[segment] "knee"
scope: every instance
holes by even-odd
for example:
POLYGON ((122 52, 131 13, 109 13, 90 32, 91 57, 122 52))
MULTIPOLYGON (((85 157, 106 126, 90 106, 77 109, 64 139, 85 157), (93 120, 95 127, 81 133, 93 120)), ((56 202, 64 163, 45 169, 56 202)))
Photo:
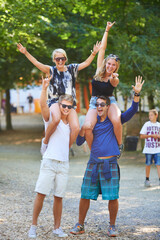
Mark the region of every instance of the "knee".
POLYGON ((62 201, 62 197, 54 196, 54 199, 57 201, 62 201))
POLYGON ((37 193, 37 197, 38 199, 43 201, 46 196, 46 195, 39 193, 37 193))
POLYGON ((83 124, 85 125, 83 126, 87 133, 88 129, 90 131, 92 131, 93 127, 91 123, 92 122, 87 121, 83 124))
POLYGON ((113 118, 111 121, 114 126, 117 127, 121 127, 122 125, 121 120, 120 122, 120 118, 113 118))
POLYGON ((52 118, 52 122, 51 123, 52 125, 56 125, 57 126, 59 124, 60 120, 61 119, 57 117, 55 118, 56 117, 52 118))
POLYGON ((78 134, 80 130, 80 128, 79 124, 75 124, 74 126, 70 126, 71 128, 71 132, 76 132, 74 133, 78 134))

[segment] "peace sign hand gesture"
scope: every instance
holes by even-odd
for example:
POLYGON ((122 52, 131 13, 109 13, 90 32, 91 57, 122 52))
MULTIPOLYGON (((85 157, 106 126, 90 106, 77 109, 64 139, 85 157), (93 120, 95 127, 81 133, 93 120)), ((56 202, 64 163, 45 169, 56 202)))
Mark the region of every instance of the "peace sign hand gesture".
POLYGON ((48 76, 45 78, 44 79, 42 75, 42 89, 45 90, 48 88, 50 81, 52 77, 52 74, 49 78, 48 76))

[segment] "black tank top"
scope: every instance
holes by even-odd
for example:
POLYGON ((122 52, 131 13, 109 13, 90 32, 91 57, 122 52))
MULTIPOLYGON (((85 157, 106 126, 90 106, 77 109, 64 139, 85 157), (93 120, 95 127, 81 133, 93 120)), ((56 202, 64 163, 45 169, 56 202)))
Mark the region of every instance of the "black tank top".
POLYGON ((108 82, 105 82, 97 81, 94 79, 92 81, 92 96, 103 96, 108 97, 106 96, 111 96, 113 95, 113 91, 115 87, 112 86, 109 79, 108 82))

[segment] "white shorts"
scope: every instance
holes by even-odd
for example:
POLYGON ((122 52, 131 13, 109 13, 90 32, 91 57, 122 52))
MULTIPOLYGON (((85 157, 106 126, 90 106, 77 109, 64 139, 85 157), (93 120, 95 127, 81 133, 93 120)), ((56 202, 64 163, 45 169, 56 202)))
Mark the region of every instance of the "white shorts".
POLYGON ((67 185, 68 179, 69 163, 67 160, 66 162, 55 160, 44 158, 41 163, 40 171, 38 179, 36 184, 35 191, 42 194, 47 195, 49 195, 51 191, 52 189, 54 194, 54 195, 58 197, 64 197, 67 185))

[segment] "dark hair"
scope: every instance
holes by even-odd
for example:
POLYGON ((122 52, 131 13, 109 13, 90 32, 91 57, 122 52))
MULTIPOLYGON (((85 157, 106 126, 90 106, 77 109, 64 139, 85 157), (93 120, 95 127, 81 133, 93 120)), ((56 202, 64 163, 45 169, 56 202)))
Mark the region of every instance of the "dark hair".
POLYGON ((102 96, 98 96, 97 100, 100 99, 101 99, 105 100, 107 105, 110 105, 110 101, 109 97, 102 96))

